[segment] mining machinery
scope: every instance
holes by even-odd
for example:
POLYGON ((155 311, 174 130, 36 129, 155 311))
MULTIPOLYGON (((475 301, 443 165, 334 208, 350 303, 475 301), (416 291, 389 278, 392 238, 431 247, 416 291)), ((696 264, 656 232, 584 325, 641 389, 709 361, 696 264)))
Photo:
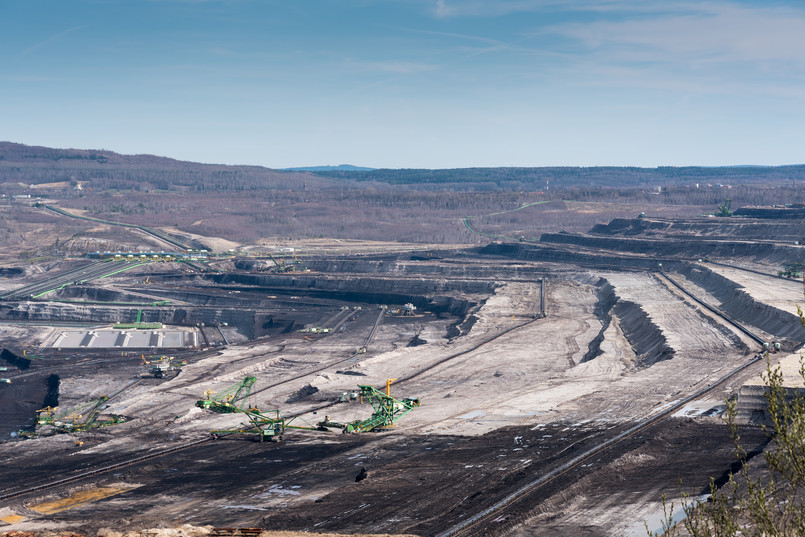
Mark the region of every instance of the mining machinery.
POLYGON ((287 429, 318 431, 327 432, 327 428, 321 426, 303 425, 294 425, 295 420, 303 421, 299 416, 289 417, 281 417, 278 409, 266 412, 262 412, 255 408, 242 411, 248 420, 248 423, 242 424, 238 427, 233 429, 214 430, 210 432, 214 438, 227 435, 240 434, 246 434, 257 435, 260 441, 281 441, 283 435, 287 429))
POLYGON ((794 262, 790 262, 784 264, 783 270, 778 271, 777 275, 782 277, 793 278, 797 279, 802 278, 805 268, 805 264, 801 263, 794 262))
POLYGON ((82 405, 62 411, 57 407, 46 407, 37 411, 37 431, 32 433, 25 433, 21 436, 33 437, 67 433, 71 434, 96 428, 108 426, 126 422, 126 418, 121 416, 109 416, 105 419, 99 420, 106 403, 110 398, 106 396, 102 396, 82 405))
POLYGON ((180 373, 182 366, 189 364, 186 360, 179 360, 174 356, 170 356, 162 355, 155 359, 146 360, 143 354, 142 359, 143 365, 151 365, 150 375, 156 378, 163 378, 174 377, 180 373))
POLYGON ((279 441, 287 429, 327 432, 331 429, 341 429, 343 433, 357 433, 386 430, 393 427, 399 419, 421 404, 419 398, 396 399, 390 395, 390 387, 395 379, 387 379, 385 393, 368 385, 359 385, 360 391, 355 393, 355 399, 367 400, 372 406, 374 411, 368 419, 357 420, 344 424, 332 421, 327 415, 323 421, 313 425, 298 425, 294 423, 305 421, 299 416, 281 417, 279 410, 263 412, 255 408, 242 411, 249 421, 233 429, 212 430, 211 434, 216 438, 227 435, 242 434, 257 435, 261 441, 279 441))
POLYGON ((244 380, 215 395, 209 390, 205 391, 203 400, 197 401, 196 406, 200 408, 210 410, 217 413, 233 413, 244 412, 248 410, 247 403, 252 387, 256 381, 256 377, 245 377, 244 380))
POLYGON ((725 202, 718 206, 719 212, 714 214, 717 216, 722 217, 728 217, 733 216, 733 212, 731 210, 731 205, 732 199, 726 199, 725 202))
POLYGON ((358 420, 343 424, 329 420, 329 416, 317 426, 327 428, 341 428, 343 433, 358 433, 370 431, 379 431, 394 427, 397 421, 416 407, 420 406, 421 402, 419 398, 396 399, 390 395, 390 387, 395 379, 388 379, 386 383, 386 393, 380 391, 369 385, 359 385, 360 390, 359 395, 362 402, 365 398, 370 403, 374 411, 368 419, 358 420))

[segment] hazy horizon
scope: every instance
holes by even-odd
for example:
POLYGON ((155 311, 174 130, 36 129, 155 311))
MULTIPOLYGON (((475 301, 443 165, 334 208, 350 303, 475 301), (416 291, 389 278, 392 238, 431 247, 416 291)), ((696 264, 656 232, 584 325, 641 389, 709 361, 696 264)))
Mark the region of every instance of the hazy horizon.
POLYGON ((116 0, 47 1, 6 3, 0 24, 3 58, 0 138, 31 145, 109 150, 124 154, 151 154, 197 162, 258 165, 274 168, 326 166, 330 161, 374 168, 428 168, 580 166, 683 166, 786 165, 802 161, 800 144, 805 128, 803 69, 805 51, 805 6, 792 1, 639 2, 635 0, 584 0, 570 5, 552 0, 357 0, 335 3, 313 0, 303 4, 252 0, 152 0, 135 4, 116 0))

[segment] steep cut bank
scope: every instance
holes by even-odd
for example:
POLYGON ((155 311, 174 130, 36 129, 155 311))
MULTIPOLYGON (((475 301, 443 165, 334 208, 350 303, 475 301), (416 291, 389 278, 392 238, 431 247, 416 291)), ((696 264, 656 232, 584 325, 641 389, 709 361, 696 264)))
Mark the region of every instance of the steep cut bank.
POLYGON ((793 242, 805 238, 805 222, 798 220, 786 221, 764 220, 749 218, 718 218, 672 219, 644 217, 642 218, 616 218, 605 224, 596 224, 589 232, 593 235, 651 238, 698 239, 702 238, 713 239, 760 240, 767 241, 772 237, 777 241, 787 240, 793 242))
POLYGON ((595 313, 602 324, 602 328, 589 344, 588 349, 581 361, 583 363, 594 359, 602 353, 600 346, 613 319, 613 314, 618 320, 618 324, 636 356, 635 367, 649 367, 660 361, 672 359, 675 353, 661 329, 652 320, 642 307, 634 302, 622 300, 615 292, 614 288, 606 279, 602 278, 596 283, 598 299, 595 308, 595 313))
POLYGON ((674 349, 670 347, 669 343, 662 331, 651 319, 641 306, 633 302, 620 300, 613 306, 612 311, 619 319, 620 326, 626 338, 637 356, 637 367, 644 367, 650 366, 660 361, 671 359, 675 353, 674 349))
POLYGON ((528 261, 548 262, 589 267, 605 270, 656 270, 658 262, 667 263, 679 262, 673 258, 649 257, 625 254, 621 255, 613 252, 586 252, 560 245, 505 243, 493 243, 477 250, 480 255, 499 256, 528 261))
MULTIPOLYGON (((13 439, 20 430, 31 430, 35 424, 36 410, 49 406, 53 407, 58 406, 59 386, 60 380, 58 375, 34 374, 22 379, 14 378, 16 372, 0 373, 0 377, 11 376, 13 381, 9 384, 0 382, 0 442, 13 439)), ((0 351, 0 364, 11 366, 19 370, 28 370, 31 361, 5 348, 0 351)))
POLYGON ((596 285, 597 289, 597 301, 594 309, 594 313, 601 323, 602 327, 596 337, 592 339, 588 345, 588 350, 582 358, 580 364, 594 359, 602 354, 601 344, 604 340, 606 331, 609 327, 613 318, 610 313, 612 308, 619 299, 615 294, 614 287, 601 277, 596 285))
POLYGON ((459 294, 490 295, 498 284, 492 281, 430 279, 416 278, 380 278, 376 277, 342 278, 319 275, 264 275, 231 273, 207 275, 205 277, 219 285, 232 284, 241 284, 267 291, 292 289, 308 295, 341 300, 348 302, 362 302, 378 304, 398 304, 413 303, 417 308, 439 313, 447 313, 463 317, 474 303, 470 299, 454 296, 459 294))
POLYGON ((540 241, 544 243, 563 244, 597 249, 684 259, 711 257, 730 259, 742 257, 779 263, 795 261, 805 263, 805 247, 798 245, 789 245, 733 239, 728 240, 696 239, 676 239, 664 237, 659 241, 655 238, 632 238, 563 233, 550 233, 541 235, 540 241))
POLYGON ((19 368, 21 370, 26 370, 30 368, 31 362, 30 360, 18 354, 13 352, 9 349, 3 348, 0 352, 0 359, 15 367, 19 368))
POLYGON ((798 345, 805 343, 805 328, 803 328, 797 315, 755 300, 741 285, 721 275, 714 272, 704 265, 681 265, 676 269, 688 279, 704 289, 714 297, 720 301, 722 310, 740 322, 752 325, 780 339, 788 339, 798 345))
POLYGON ((89 307, 85 305, 44 302, 25 302, 14 305, 0 304, 0 319, 20 321, 48 321, 105 323, 132 322, 140 315, 141 322, 157 322, 165 324, 191 326, 201 323, 213 325, 226 323, 241 330, 246 337, 253 338, 260 332, 256 329, 266 321, 253 310, 238 308, 198 308, 192 307, 170 308, 143 308, 100 306, 89 307))

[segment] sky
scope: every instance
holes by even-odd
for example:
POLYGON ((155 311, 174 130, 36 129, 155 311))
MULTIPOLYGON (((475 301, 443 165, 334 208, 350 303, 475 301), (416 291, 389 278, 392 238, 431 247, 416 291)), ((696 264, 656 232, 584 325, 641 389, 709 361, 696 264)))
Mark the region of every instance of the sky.
POLYGON ((777 165, 805 163, 805 1, 529 0, 0 0, 0 140, 62 148, 105 149, 127 154, 153 154, 197 162, 262 165, 273 168, 339 164, 391 168, 444 168, 502 166, 659 166, 777 165))

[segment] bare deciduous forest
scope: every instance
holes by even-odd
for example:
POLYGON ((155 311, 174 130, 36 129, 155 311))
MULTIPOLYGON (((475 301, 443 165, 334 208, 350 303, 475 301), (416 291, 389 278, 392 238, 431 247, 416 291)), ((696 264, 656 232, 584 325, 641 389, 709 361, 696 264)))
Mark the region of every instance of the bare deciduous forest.
MULTIPOLYGON (((258 167, 198 164, 147 155, 127 156, 105 151, 63 150, 7 143, 0 143, 0 193, 19 206, 31 205, 36 198, 85 211, 87 215, 110 220, 152 226, 174 227, 187 232, 245 242, 268 237, 291 239, 326 237, 409 242, 475 243, 488 241, 492 235, 537 239, 543 232, 586 231, 596 224, 642 212, 657 216, 691 217, 714 211, 717 205, 731 198, 733 207, 805 202, 802 183, 805 178, 805 166, 701 168, 480 168, 445 170, 402 170, 287 172, 258 167), (541 201, 550 202, 515 211, 520 206, 541 201), (461 219, 469 217, 474 234, 461 219)), ((17 207, 14 220, 18 225, 32 219, 55 220, 53 216, 32 214, 17 207)), ((5 225, 0 234, 13 241, 15 232, 5 225)))

